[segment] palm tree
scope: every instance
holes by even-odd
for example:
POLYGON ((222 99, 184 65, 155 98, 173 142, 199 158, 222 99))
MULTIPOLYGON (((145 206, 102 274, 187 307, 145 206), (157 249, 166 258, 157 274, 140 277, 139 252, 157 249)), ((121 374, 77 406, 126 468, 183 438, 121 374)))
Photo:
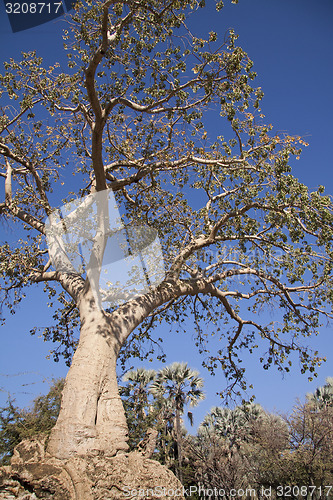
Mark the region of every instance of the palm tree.
POLYGON ((150 411, 149 390, 149 385, 154 379, 157 373, 153 370, 147 370, 144 368, 137 368, 137 369, 129 371, 123 376, 122 380, 127 383, 125 387, 120 387, 120 390, 123 402, 129 429, 129 445, 131 449, 136 448, 151 425, 154 418, 150 411))
POLYGON ((259 419, 264 417, 265 413, 261 405, 253 403, 247 403, 233 409, 217 407, 212 408, 210 412, 204 419, 198 430, 198 435, 204 436, 213 434, 223 439, 228 443, 230 452, 232 451, 233 447, 239 448, 241 442, 246 441, 250 436, 252 424, 259 419))
POLYGON ((258 498, 260 486, 268 484, 271 480, 274 485, 279 485, 283 468, 280 464, 280 459, 283 451, 287 448, 289 439, 288 428, 285 422, 281 417, 267 413, 259 404, 246 403, 233 409, 218 407, 212 408, 210 412, 204 419, 192 444, 192 456, 195 482, 200 482, 203 489, 218 486, 226 491, 232 488, 240 489, 257 488, 258 498))
POLYGON ((137 410, 138 414, 144 419, 146 418, 146 414, 145 409, 148 405, 148 394, 149 392, 148 387, 151 382, 155 379, 156 375, 156 370, 148 370, 142 367, 133 370, 131 370, 124 374, 123 379, 124 382, 128 382, 127 388, 132 397, 132 401, 134 406, 137 410))
MULTIPOLYGON (((182 475, 181 418, 187 405, 196 406, 200 400, 204 399, 205 396, 202 390, 203 384, 203 379, 199 376, 199 372, 188 367, 187 363, 175 362, 159 371, 153 383, 151 384, 150 391, 154 396, 165 401, 165 404, 169 412, 172 408, 174 415, 174 428, 176 437, 176 441, 178 460, 178 472, 179 478, 182 482, 182 475)), ((191 425, 193 424, 193 415, 189 410, 188 415, 191 425)))
POLYGON ((329 406, 333 406, 333 377, 328 377, 324 386, 318 387, 313 394, 309 393, 307 396, 308 402, 313 405, 319 409, 321 409, 329 406))

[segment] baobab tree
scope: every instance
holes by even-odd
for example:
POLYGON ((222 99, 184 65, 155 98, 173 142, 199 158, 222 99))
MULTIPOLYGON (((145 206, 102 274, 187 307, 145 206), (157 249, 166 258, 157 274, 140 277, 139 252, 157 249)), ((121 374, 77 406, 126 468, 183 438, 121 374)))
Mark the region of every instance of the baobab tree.
MULTIPOLYGON (((204 6, 199 0, 169 1, 154 0, 96 1, 78 2, 64 35, 69 65, 65 72, 57 63, 47 69, 36 53, 24 53, 20 61, 9 60, 0 79, 2 92, 0 153, 3 196, 0 202, 0 213, 11 225, 15 220, 22 225, 22 236, 14 246, 6 242, 1 246, 1 297, 3 310, 14 311, 27 285, 43 283, 50 296, 57 296, 61 306, 55 313, 56 325, 45 330, 46 338, 61 342, 60 352, 70 359, 71 349, 75 351, 65 383, 59 417, 48 444, 48 452, 58 458, 99 453, 110 456, 127 449, 127 426, 117 386, 116 364, 121 348, 136 349, 138 340, 154 335, 154 327, 164 321, 180 324, 190 313, 195 320, 196 345, 206 353, 205 364, 211 372, 221 367, 229 381, 228 392, 245 388, 244 370, 237 354, 243 349, 254 349, 260 338, 268 347, 261 360, 265 368, 274 363, 280 370, 289 370, 288 353, 298 351, 302 370, 313 371, 320 358, 311 354, 301 340, 319 330, 321 318, 332 317, 332 203, 322 187, 312 193, 290 173, 290 156, 299 155, 303 139, 283 134, 277 135, 263 123, 260 110, 261 90, 254 87, 255 72, 247 55, 238 45, 233 31, 221 42, 213 31, 204 39, 196 37, 186 26, 186 16, 204 6), (47 223, 57 206, 108 190, 113 191, 125 228, 140 222, 158 232, 166 271, 161 282, 119 304, 101 307, 85 269, 56 268, 45 240, 47 223), (213 325, 220 342, 216 352, 207 352, 206 323, 213 325), (205 128, 205 114, 209 110, 218 116, 216 135, 205 128), (257 313, 260 308, 273 307, 280 310, 271 320, 257 313), (73 333, 78 324, 81 330, 77 345, 73 333)), ((104 247, 98 230, 92 243, 91 258, 101 262, 104 247)))

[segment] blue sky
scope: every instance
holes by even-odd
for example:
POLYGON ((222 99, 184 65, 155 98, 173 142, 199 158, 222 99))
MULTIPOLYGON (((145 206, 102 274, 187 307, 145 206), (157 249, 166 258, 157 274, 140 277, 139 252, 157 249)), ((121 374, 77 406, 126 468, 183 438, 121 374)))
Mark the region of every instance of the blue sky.
MULTIPOLYGON (((293 173, 312 189, 321 184, 326 186, 327 193, 333 194, 332 156, 331 151, 333 127, 333 102, 331 97, 333 76, 332 50, 333 44, 333 0, 239 0, 239 5, 232 5, 226 0, 224 9, 217 15, 210 0, 210 5, 191 21, 193 31, 203 36, 209 31, 218 31, 221 39, 231 26, 239 35, 239 43, 248 53, 258 74, 256 85, 262 87, 265 95, 262 106, 267 122, 272 123, 275 131, 282 131, 303 136, 310 145, 304 151, 300 160, 293 163, 293 173)), ((45 359, 51 346, 36 337, 29 336, 29 330, 35 326, 48 326, 50 314, 41 289, 32 289, 15 316, 9 318, 5 326, 1 328, 0 377, 0 405, 4 403, 9 391, 15 396, 19 405, 26 405, 34 396, 47 391, 47 384, 43 382, 66 374, 67 369, 62 361, 58 363, 45 359)), ((303 398, 305 394, 325 382, 325 377, 333 375, 333 342, 332 327, 322 328, 319 336, 308 343, 327 357, 327 362, 319 370, 317 379, 310 384, 307 380, 307 375, 301 375, 296 362, 291 374, 282 379, 280 374, 274 370, 264 371, 254 359, 247 355, 246 362, 249 380, 253 382, 257 399, 266 409, 284 412, 290 411, 297 397, 303 398)), ((1 62, 11 57, 18 58, 20 52, 35 49, 50 64, 56 61, 63 62, 61 31, 64 26, 62 18, 22 32, 12 33, 3 6, 0 2, 0 56, 1 62)), ((192 348, 191 331, 181 337, 162 328, 157 334, 166 336, 167 362, 187 361, 191 367, 197 368, 205 379, 206 399, 194 413, 195 423, 199 423, 210 407, 220 402, 213 394, 223 388, 223 379, 217 375, 212 378, 201 367, 200 358, 192 348)), ((11 241, 15 240, 15 231, 10 234, 11 241)), ((152 362, 152 367, 161 366, 152 362)))

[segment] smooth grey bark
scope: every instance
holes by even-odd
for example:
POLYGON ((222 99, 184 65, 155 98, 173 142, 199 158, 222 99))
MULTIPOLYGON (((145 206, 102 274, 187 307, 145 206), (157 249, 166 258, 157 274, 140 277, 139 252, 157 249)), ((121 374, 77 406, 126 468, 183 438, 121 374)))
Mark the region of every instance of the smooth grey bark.
POLYGON ((116 362, 121 344, 117 331, 120 327, 112 322, 112 316, 105 313, 96 306, 92 295, 89 291, 80 302, 81 329, 80 340, 67 376, 62 396, 61 410, 56 424, 51 433, 47 449, 50 454, 58 458, 66 458, 75 454, 81 455, 94 454, 101 452, 108 456, 113 456, 119 451, 124 451, 128 449, 127 440, 128 430, 124 411, 121 399, 119 395, 116 374, 116 362))

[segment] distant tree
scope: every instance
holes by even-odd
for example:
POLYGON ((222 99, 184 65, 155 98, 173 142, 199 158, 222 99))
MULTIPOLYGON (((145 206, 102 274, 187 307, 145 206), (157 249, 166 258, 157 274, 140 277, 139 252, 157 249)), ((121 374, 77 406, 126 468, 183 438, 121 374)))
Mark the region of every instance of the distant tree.
POLYGON ((199 483, 207 488, 225 489, 226 494, 232 490, 251 488, 255 490, 258 498, 261 498, 260 492, 262 487, 283 485, 284 475, 284 468, 281 464, 283 453, 288 447, 288 427, 281 417, 265 412, 259 404, 244 404, 233 409, 216 407, 206 416, 200 426, 196 437, 188 437, 186 441, 186 449, 189 455, 195 484, 199 483))
POLYGON ((49 435, 56 422, 59 414, 61 402, 61 396, 64 384, 64 379, 53 380, 53 381, 47 394, 35 398, 30 409, 21 409, 15 406, 14 400, 9 399, 6 406, 0 409, 0 451, 1 463, 8 464, 11 457, 15 446, 19 444, 22 440, 41 434, 49 435))
POLYGON ((137 369, 128 371, 123 377, 123 381, 128 383, 127 388, 132 397, 133 403, 137 411, 141 418, 145 419, 147 415, 147 410, 146 410, 149 405, 148 397, 150 384, 155 380, 156 376, 156 370, 148 370, 144 368, 137 368, 137 369))
POLYGON ((185 446, 186 452, 190 459, 194 473, 194 483, 199 484, 204 488, 211 488, 224 489, 227 493, 233 488, 238 489, 248 485, 249 464, 246 458, 241 453, 242 438, 249 430, 247 427, 244 434, 241 427, 245 422, 243 413, 237 409, 215 407, 211 411, 205 418, 203 422, 199 427, 197 435, 195 438, 188 437, 185 446))
POLYGON ((9 398, 5 407, 0 408, 0 464, 5 465, 9 463, 15 446, 22 440, 23 418, 20 410, 14 405, 15 401, 9 398))
POLYGON ((251 435, 254 422, 262 418, 266 415, 263 409, 259 404, 249 403, 232 409, 228 408, 214 407, 205 418, 199 428, 198 432, 203 434, 206 433, 214 433, 225 440, 228 443, 230 451, 236 448, 243 442, 251 439, 251 435))
POLYGON ((289 485, 289 466, 284 457, 289 455, 289 437, 288 426, 284 419, 280 416, 275 414, 265 412, 264 418, 259 419, 252 423, 251 436, 243 450, 247 457, 250 465, 251 473, 251 483, 256 490, 258 497, 262 488, 266 489, 272 486, 272 491, 276 492, 279 485, 289 485))
MULTIPOLYGON (((174 416, 174 425, 173 429, 175 433, 175 439, 177 447, 178 473, 180 479, 182 482, 182 430, 181 419, 187 405, 196 406, 205 396, 202 388, 204 384, 203 379, 199 376, 199 372, 188 367, 187 363, 181 363, 175 362, 159 371, 155 379, 150 388, 151 393, 161 400, 165 399, 168 410, 172 409, 172 413, 174 416)), ((192 425, 193 421, 192 413, 188 410, 187 415, 192 425)))
MULTIPOLYGON (((295 406, 292 415, 286 420, 289 426, 290 442, 290 454, 286 455, 290 476, 289 481, 299 484, 322 487, 322 495, 324 495, 324 486, 333 484, 333 415, 332 392, 332 379, 330 376, 323 387, 317 388, 315 392, 307 395, 307 402, 304 404, 299 403, 295 406)), ((320 490, 315 492, 314 498, 321 498, 320 490)))
POLYGON ((124 386, 120 386, 120 393, 124 405, 127 421, 129 428, 129 443, 130 449, 134 449, 143 438, 148 429, 155 426, 157 408, 155 407, 154 402, 149 401, 149 387, 156 376, 156 371, 143 368, 136 368, 138 369, 127 371, 122 380, 127 384, 124 386))
POLYGON ((155 427, 158 431, 158 443, 156 456, 157 460, 166 465, 171 469, 177 470, 175 463, 177 459, 177 446, 175 432, 175 410, 173 401, 159 394, 155 393, 153 396, 153 409, 155 417, 155 427))
MULTIPOLYGON (((291 174, 290 159, 300 154, 303 138, 273 131, 271 125, 265 125, 259 106, 263 90, 254 87, 253 63, 238 44, 233 29, 219 41, 216 32, 198 38, 186 25, 189 15, 205 5, 202 0, 128 0, 122 1, 78 1, 64 33, 69 69, 62 69, 58 63, 46 67, 35 52, 23 54, 20 61, 8 61, 0 78, 0 176, 3 183, 0 215, 18 234, 17 243, 2 242, 0 252, 1 304, 13 314, 29 285, 43 284, 52 305, 57 298, 59 305, 54 314, 55 324, 44 330, 44 337, 57 343, 56 358, 63 354, 71 365, 63 391, 61 411, 48 443, 48 453, 59 458, 100 452, 110 456, 127 449, 128 429, 117 385, 116 362, 124 346, 137 355, 142 341, 153 336, 155 327, 166 321, 195 334, 194 342, 205 355, 204 365, 214 373, 220 367, 228 379, 227 395, 246 388, 240 351, 263 348, 262 363, 266 370, 272 363, 281 371, 290 371, 288 353, 298 352, 302 371, 314 371, 321 358, 310 351, 303 339, 319 331, 322 318, 332 317, 332 201, 321 186, 311 192, 291 174), (83 268, 53 266, 47 247, 45 217, 53 217, 55 206, 112 188, 126 228, 139 223, 159 232, 166 273, 161 283, 124 303, 101 309, 93 291, 101 291, 97 278, 94 289, 83 268), (207 352, 206 336, 211 331, 220 340, 216 351, 207 352), (267 308, 277 311, 271 319, 258 311, 267 308), (217 118, 213 132, 208 127, 213 112, 217 118)), ((106 219, 99 213, 88 261, 95 263, 98 274, 111 228, 104 225, 106 219)))
POLYGON ((272 488, 271 499, 279 499, 278 486, 295 486, 295 494, 291 497, 296 499, 306 496, 304 492, 307 487, 308 496, 316 500, 330 496, 329 486, 333 483, 333 407, 329 404, 327 395, 331 385, 331 378, 328 378, 324 387, 318 388, 313 395, 308 395, 306 404, 296 404, 289 418, 266 412, 259 404, 246 404, 233 408, 215 407, 206 415, 195 436, 187 436, 184 445, 192 473, 192 483, 208 488, 222 488, 228 493, 232 488, 243 489, 250 488, 254 490, 258 498, 267 498, 262 496, 263 489, 272 488))
POLYGON ((309 403, 320 408, 324 407, 329 406, 333 407, 333 377, 328 377, 324 386, 318 387, 313 394, 307 394, 307 399, 309 403))

